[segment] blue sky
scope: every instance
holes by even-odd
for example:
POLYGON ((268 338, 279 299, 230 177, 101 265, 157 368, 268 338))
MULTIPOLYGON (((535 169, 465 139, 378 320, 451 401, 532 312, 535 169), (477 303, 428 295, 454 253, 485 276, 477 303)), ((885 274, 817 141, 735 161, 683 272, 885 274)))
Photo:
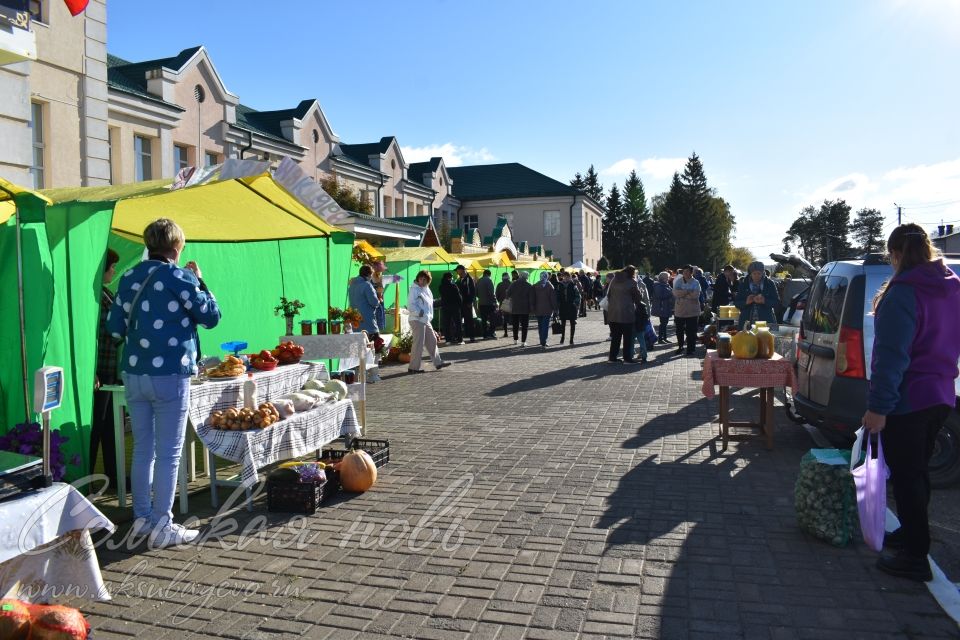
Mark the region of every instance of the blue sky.
POLYGON ((258 109, 288 108, 307 98, 317 98, 342 142, 359 143, 397 135, 408 162, 443 154, 451 164, 520 162, 564 182, 593 163, 607 187, 635 166, 650 196, 663 190, 691 152, 700 154, 710 183, 730 203, 737 220, 736 241, 763 255, 778 248, 785 231, 802 206, 841 196, 856 208, 879 207, 892 227, 896 202, 904 206, 904 219, 929 224, 960 219, 960 0, 864 0, 777 2, 511 0, 329 1, 289 0, 285 3, 168 0, 162 4, 112 0, 108 4, 108 50, 131 61, 167 56, 194 45, 206 46, 226 86, 246 104, 258 109))

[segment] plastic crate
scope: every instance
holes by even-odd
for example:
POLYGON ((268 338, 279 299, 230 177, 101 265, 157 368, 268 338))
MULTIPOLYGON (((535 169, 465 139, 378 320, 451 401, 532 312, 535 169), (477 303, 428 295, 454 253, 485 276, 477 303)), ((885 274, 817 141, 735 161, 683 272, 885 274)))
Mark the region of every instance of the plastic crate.
POLYGON ((267 507, 269 512, 299 513, 307 515, 313 515, 321 505, 339 491, 340 484, 338 472, 328 468, 325 472, 327 479, 324 483, 279 482, 267 479, 267 507))
MULTIPOLYGON (((378 440, 357 438, 352 441, 351 448, 360 449, 368 453, 374 461, 375 466, 379 469, 388 463, 390 459, 389 444, 389 440, 378 440)), ((324 448, 321 454, 321 461, 325 461, 330 460, 335 462, 340 460, 348 453, 349 449, 330 449, 324 448)))

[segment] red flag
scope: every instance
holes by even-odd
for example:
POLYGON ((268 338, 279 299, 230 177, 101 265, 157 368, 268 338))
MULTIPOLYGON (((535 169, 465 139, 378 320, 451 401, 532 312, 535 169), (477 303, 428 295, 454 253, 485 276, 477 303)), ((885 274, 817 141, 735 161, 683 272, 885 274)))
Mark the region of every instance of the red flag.
POLYGON ((72 16, 76 16, 83 12, 87 6, 90 0, 64 0, 65 3, 72 16))

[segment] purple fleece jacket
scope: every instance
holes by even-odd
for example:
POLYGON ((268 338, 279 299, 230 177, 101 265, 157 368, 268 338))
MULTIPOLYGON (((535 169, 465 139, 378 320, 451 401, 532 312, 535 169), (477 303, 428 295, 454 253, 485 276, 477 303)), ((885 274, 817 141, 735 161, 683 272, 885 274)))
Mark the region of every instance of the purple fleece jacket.
POLYGON ((960 355, 960 331, 957 327, 957 319, 960 315, 960 278, 940 261, 924 264, 902 272, 893 278, 876 313, 868 409, 882 415, 910 413, 938 405, 955 406, 954 380, 958 377, 958 359, 960 355))

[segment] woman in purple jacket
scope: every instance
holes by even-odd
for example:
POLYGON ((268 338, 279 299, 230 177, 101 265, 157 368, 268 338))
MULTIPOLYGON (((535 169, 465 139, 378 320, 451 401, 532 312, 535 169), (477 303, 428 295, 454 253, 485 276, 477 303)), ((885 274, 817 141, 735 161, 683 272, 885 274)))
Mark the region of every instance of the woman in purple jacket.
POLYGON ((928 465, 937 435, 956 402, 955 382, 960 354, 960 335, 955 328, 955 320, 960 314, 960 278, 938 258, 925 231, 917 224, 905 224, 893 230, 886 245, 895 274, 881 289, 874 302, 875 328, 868 407, 862 422, 870 433, 880 433, 886 461, 889 466, 901 528, 885 536, 884 545, 898 553, 878 559, 878 568, 891 575, 924 581, 933 579, 927 557, 930 545, 928 510, 930 491, 928 465))

